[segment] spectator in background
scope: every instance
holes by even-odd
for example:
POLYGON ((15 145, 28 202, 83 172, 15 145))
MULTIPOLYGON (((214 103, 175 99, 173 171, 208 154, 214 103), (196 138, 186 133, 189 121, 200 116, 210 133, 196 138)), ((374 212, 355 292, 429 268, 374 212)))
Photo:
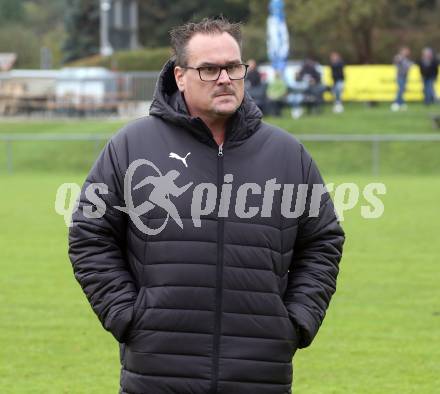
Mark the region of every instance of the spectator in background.
POLYGON ((396 98, 394 102, 392 103, 391 108, 392 111, 406 110, 407 106, 404 100, 404 95, 406 88, 407 78, 409 70, 413 63, 410 59, 410 48, 403 46, 399 51, 394 57, 393 62, 396 66, 397 70, 397 83, 398 89, 396 98))
MULTIPOLYGON (((317 112, 321 110, 324 101, 323 94, 326 88, 322 83, 321 73, 318 69, 318 63, 308 57, 304 62, 297 76, 297 81, 301 81, 305 84, 306 88, 303 93, 302 105, 306 107, 308 113, 317 112)), ((294 113, 292 113, 292 117, 296 118, 294 113)))
POLYGON ((261 77, 261 76, 257 69, 257 64, 255 60, 253 59, 249 59, 247 63, 249 65, 248 70, 246 77, 245 83, 247 88, 257 87, 262 84, 261 77))
POLYGON ((292 77, 288 79, 288 94, 286 98, 287 103, 291 106, 291 115, 293 119, 299 119, 303 115, 304 111, 302 107, 304 100, 305 93, 309 87, 308 82, 300 79, 300 71, 296 71, 292 77))
POLYGON ((314 84, 320 84, 321 82, 321 76, 318 70, 317 71, 317 66, 316 62, 309 58, 304 61, 304 62, 299 72, 298 76, 298 80, 305 80, 310 82, 314 84))
POLYGON ((439 64, 434 52, 431 48, 426 47, 422 50, 421 59, 419 63, 420 72, 423 80, 423 85, 424 101, 425 105, 429 105, 434 103, 436 99, 434 85, 438 75, 438 70, 439 64))
POLYGON ((269 107, 269 111, 270 115, 279 116, 281 115, 281 111, 284 105, 288 90, 287 85, 280 71, 276 70, 273 80, 269 82, 267 90, 268 103, 269 107))
POLYGON ((245 87, 247 91, 264 114, 267 112, 267 99, 266 95, 267 85, 262 82, 261 76, 257 68, 257 64, 254 59, 250 59, 247 63, 249 65, 245 81, 245 87))
POLYGON ((341 98, 344 86, 344 64, 341 57, 339 53, 334 51, 330 55, 330 64, 333 82, 332 92, 334 96, 334 103, 333 112, 337 113, 341 113, 344 109, 341 98))

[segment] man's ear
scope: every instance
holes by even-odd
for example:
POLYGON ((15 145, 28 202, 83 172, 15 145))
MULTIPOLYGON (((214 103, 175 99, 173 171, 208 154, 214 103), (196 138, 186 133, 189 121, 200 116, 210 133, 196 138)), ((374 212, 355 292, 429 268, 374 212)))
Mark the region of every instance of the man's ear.
POLYGON ((184 92, 184 69, 178 66, 174 67, 174 73, 176 84, 180 92, 184 92))

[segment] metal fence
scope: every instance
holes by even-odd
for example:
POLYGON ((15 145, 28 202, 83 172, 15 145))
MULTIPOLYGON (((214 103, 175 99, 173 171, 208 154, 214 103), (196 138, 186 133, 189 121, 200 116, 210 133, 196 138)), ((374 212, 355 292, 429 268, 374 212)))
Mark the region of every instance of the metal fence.
MULTIPOLYGON (((381 144, 385 142, 440 142, 440 135, 432 134, 410 134, 406 135, 398 134, 320 134, 309 134, 305 135, 295 135, 302 142, 338 142, 342 143, 351 142, 357 142, 371 145, 371 174, 378 175, 380 171, 381 161, 381 144)), ((6 169, 8 173, 13 173, 14 169, 14 143, 20 141, 34 142, 43 141, 59 142, 78 141, 89 142, 94 145, 94 152, 96 157, 99 153, 103 142, 108 140, 111 136, 107 134, 0 134, 0 141, 5 145, 6 169)))
POLYGON ((358 142, 371 144, 371 173, 374 175, 378 175, 380 171, 381 156, 380 149, 381 143, 388 142, 440 142, 440 135, 432 134, 370 134, 321 134, 311 134, 307 135, 299 135, 295 136, 301 141, 308 142, 358 142))

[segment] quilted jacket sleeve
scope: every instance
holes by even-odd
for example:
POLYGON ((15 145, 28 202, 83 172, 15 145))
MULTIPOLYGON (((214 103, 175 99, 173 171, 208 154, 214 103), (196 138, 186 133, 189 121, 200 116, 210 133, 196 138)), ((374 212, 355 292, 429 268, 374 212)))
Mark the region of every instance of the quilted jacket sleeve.
POLYGON ((316 335, 323 320, 331 298, 336 288, 336 283, 345 235, 338 221, 331 198, 326 191, 316 205, 316 214, 308 214, 314 210, 309 209, 312 201, 312 195, 313 185, 324 183, 316 165, 306 150, 302 147, 303 176, 309 186, 305 212, 299 221, 298 231, 291 264, 289 271, 287 288, 284 297, 284 301, 290 316, 297 328, 300 336, 299 347, 303 348, 308 346, 316 335))
POLYGON ((133 307, 137 294, 137 286, 127 264, 124 254, 124 246, 127 221, 125 214, 113 208, 115 206, 124 206, 123 197, 123 180, 112 141, 109 141, 105 147, 89 173, 83 186, 78 201, 78 209, 73 213, 71 226, 69 230, 69 256, 72 264, 75 277, 81 286, 91 306, 105 329, 111 332, 118 341, 122 342, 133 315, 133 307), (86 188, 93 183, 102 183, 108 186, 108 192, 101 194, 95 193, 105 202, 105 214, 98 218, 88 218, 84 213, 84 209, 90 209, 91 204, 86 196, 86 188))

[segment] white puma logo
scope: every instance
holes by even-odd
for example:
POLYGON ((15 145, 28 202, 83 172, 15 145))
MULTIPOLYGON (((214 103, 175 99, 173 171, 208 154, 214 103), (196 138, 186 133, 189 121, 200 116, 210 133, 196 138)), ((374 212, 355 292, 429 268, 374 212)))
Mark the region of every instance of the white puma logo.
POLYGON ((188 152, 185 157, 181 157, 177 154, 173 152, 172 151, 169 155, 170 158, 173 158, 182 161, 186 168, 187 167, 188 167, 186 160, 186 159, 191 153, 192 152, 188 152))

